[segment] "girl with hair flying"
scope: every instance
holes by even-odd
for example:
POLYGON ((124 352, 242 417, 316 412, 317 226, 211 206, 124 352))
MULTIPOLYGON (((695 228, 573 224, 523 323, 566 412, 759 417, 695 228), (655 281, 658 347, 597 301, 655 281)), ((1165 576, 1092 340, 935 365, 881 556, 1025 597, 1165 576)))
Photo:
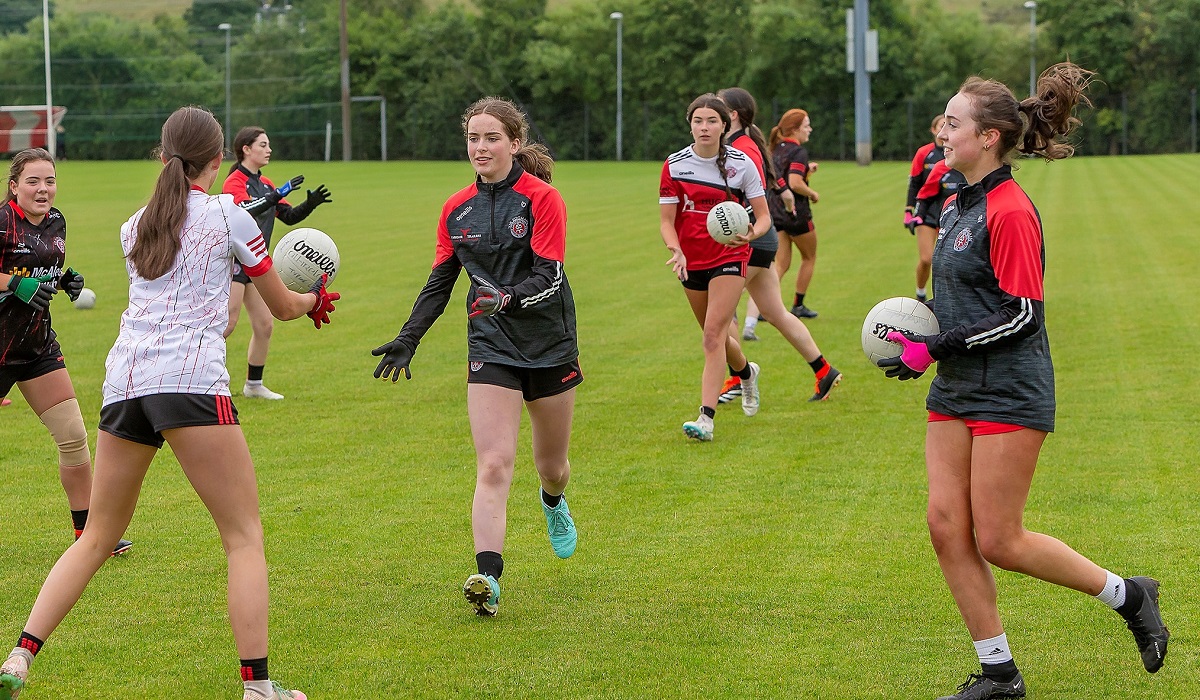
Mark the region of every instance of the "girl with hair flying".
POLYGON ((467 402, 469 420, 477 458, 477 482, 471 511, 477 571, 466 579, 462 591, 479 616, 496 616, 504 564, 502 553, 506 530, 506 506, 514 472, 522 406, 528 411, 532 428, 532 451, 541 486, 539 493, 552 549, 559 558, 569 558, 576 549, 577 533, 564 493, 571 474, 568 456, 576 388, 584 379, 579 365, 573 296, 564 271, 566 212, 562 198, 550 183, 554 162, 544 145, 529 143, 526 116, 509 100, 486 96, 469 107, 461 118, 467 153, 476 174, 475 182, 448 198, 439 218, 434 266, 397 338, 373 350, 373 356, 382 356, 373 376, 395 383, 402 372, 410 380, 409 365, 423 336, 444 311, 460 273, 465 269, 471 282, 467 298, 468 345, 467 402))
POLYGON ((759 409, 758 364, 747 361, 736 341, 729 336, 736 306, 745 287, 750 252, 749 241, 765 235, 772 226, 761 179, 753 161, 744 153, 723 143, 732 123, 728 106, 718 95, 709 92, 696 98, 688 107, 687 118, 694 143, 666 158, 660 181, 660 234, 671 256, 667 263, 682 284, 690 307, 703 332, 704 369, 702 374, 700 414, 696 420, 683 423, 683 432, 690 438, 705 442, 713 439, 715 413, 727 365, 741 381, 743 413, 752 417, 759 409), (716 242, 707 232, 708 211, 725 200, 753 206, 754 221, 744 234, 736 235, 727 245, 716 242))
MULTIPOLYGON (((808 185, 809 177, 817 171, 818 164, 810 161, 805 145, 812 132, 811 122, 807 111, 800 109, 789 109, 781 118, 778 124, 771 129, 768 148, 775 170, 794 194, 794 207, 788 209, 781 197, 768 198, 775 227, 788 236, 788 240, 800 252, 801 260, 797 273, 794 302, 790 312, 799 318, 816 318, 818 314, 803 303, 814 272, 817 247, 817 238, 810 205, 819 201, 819 194, 808 185)), ((777 274, 781 280, 790 268, 792 257, 790 243, 784 243, 779 249, 776 258, 777 274)))
POLYGON ((175 111, 162 126, 161 158, 163 166, 149 202, 120 228, 130 283, 128 309, 123 313, 118 337, 108 356, 96 453, 92 516, 81 538, 60 557, 44 583, 16 646, 0 669, 0 700, 15 699, 44 643, 76 603, 132 518, 146 472, 164 441, 169 443, 182 469, 216 523, 228 560, 228 614, 241 664, 244 700, 305 700, 304 692, 284 690, 269 679, 267 664, 268 583, 254 467, 230 397, 222 334, 227 318, 229 286, 235 259, 248 273, 271 311, 283 321, 308 315, 318 327, 327 322, 339 295, 325 291, 323 278, 305 295, 288 290, 273 267, 263 238, 250 215, 233 203, 231 196, 205 194, 217 179, 222 158, 223 132, 212 114, 202 108, 184 107, 175 111))
MULTIPOLYGON (((232 195, 235 203, 253 215, 269 251, 274 223, 277 218, 286 225, 300 224, 319 205, 332 201, 329 190, 323 185, 308 191, 305 201, 293 207, 283 197, 297 190, 304 181, 304 175, 298 175, 277 188, 260 170, 270 162, 272 154, 269 137, 260 126, 247 126, 240 129, 233 141, 234 156, 237 160, 230 169, 222 188, 223 193, 232 195)), ((227 338, 232 334, 238 322, 243 303, 250 318, 252 333, 247 352, 248 369, 242 395, 248 398, 283 399, 283 395, 272 391, 263 384, 263 376, 274 324, 272 313, 244 270, 236 266, 229 298, 229 322, 222 335, 227 338)))
MULTIPOLYGON (((67 231, 64 215, 53 206, 57 191, 56 168, 52 155, 42 148, 21 150, 11 161, 4 198, 0 206, 0 396, 5 396, 16 384, 29 405, 48 430, 57 447, 60 480, 67 497, 76 538, 80 537, 88 519, 92 485, 92 467, 83 418, 52 322, 49 307, 51 299, 61 288, 73 302, 84 288, 84 277, 70 267, 64 268, 67 231)), ((123 554, 133 546, 128 540, 119 539, 111 554, 123 554)))
POLYGON ((1147 577, 1123 578, 1097 565, 1055 538, 1024 529, 1023 514, 1042 443, 1054 428, 1055 396, 1044 309, 1045 248, 1039 214, 1011 174, 1012 153, 1034 154, 1051 161, 1072 155, 1072 147, 1059 141, 1080 121, 1071 115, 1077 104, 1091 104, 1083 94, 1093 74, 1070 63, 1059 63, 1042 73, 1034 96, 1019 102, 1007 87, 994 81, 970 77, 946 106, 946 120, 938 135, 944 144, 946 165, 962 173, 968 183, 946 202, 933 258, 934 310, 943 331, 930 337, 891 332, 887 339, 904 346, 900 357, 879 362, 890 377, 916 378, 938 361, 937 375, 929 389, 926 461, 929 480, 928 527, 938 562, 976 648, 982 671, 971 675, 948 700, 1025 697, 1026 688, 1011 651, 999 614, 991 564, 1092 595, 1121 614, 1133 635, 1146 671, 1156 673, 1165 660, 1169 635, 1158 608, 1159 582, 1147 577))

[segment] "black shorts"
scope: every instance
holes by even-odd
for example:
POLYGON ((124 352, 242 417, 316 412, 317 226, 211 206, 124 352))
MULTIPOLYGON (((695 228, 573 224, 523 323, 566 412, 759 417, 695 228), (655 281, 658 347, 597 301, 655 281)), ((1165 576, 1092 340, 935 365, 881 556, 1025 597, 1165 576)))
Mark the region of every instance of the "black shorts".
POLYGON ((163 430, 185 427, 215 425, 239 425, 238 413, 229 396, 170 393, 150 395, 118 402, 102 407, 99 429, 122 439, 159 448, 164 444, 163 430))
POLYGON ((927 212, 922 215, 922 219, 919 224, 930 227, 935 229, 939 228, 940 223, 939 218, 937 213, 927 212))
POLYGON ((6 396, 15 383, 29 381, 66 367, 58 340, 52 340, 50 345, 42 355, 30 362, 18 364, 0 366, 0 397, 6 396))
POLYGON ((711 280, 716 277, 723 276, 739 276, 744 278, 746 274, 746 262, 732 262, 713 268, 698 270, 687 270, 687 280, 682 281, 682 285, 687 289, 698 291, 707 291, 711 280))
POLYGON ((235 260, 234 263, 232 281, 246 285, 251 284, 251 278, 247 275, 245 273, 241 264, 235 260))
POLYGON ((764 250, 751 248, 751 254, 748 264, 750 267, 769 268, 775 259, 777 250, 764 250))
POLYGON ((487 362, 469 362, 468 384, 486 384, 521 391, 524 400, 528 402, 560 394, 582 383, 583 376, 577 359, 568 363, 552 367, 540 368, 526 368, 487 362))
POLYGON ((793 237, 795 237, 809 233, 815 230, 815 225, 812 219, 808 218, 799 222, 799 225, 795 227, 781 228, 779 230, 793 237))

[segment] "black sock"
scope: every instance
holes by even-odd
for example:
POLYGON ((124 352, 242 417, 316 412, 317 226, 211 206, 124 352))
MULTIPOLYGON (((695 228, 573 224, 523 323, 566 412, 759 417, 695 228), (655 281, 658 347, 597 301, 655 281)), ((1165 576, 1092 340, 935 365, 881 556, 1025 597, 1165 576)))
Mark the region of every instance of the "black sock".
POLYGON ((827 361, 823 357, 823 355, 819 355, 816 359, 808 363, 810 367, 815 373, 819 373, 822 369, 828 365, 827 361))
POLYGON ((804 301, 805 293, 795 293, 795 301, 794 306, 802 306, 804 301))
POLYGON ((745 366, 740 370, 734 371, 734 375, 738 377, 743 380, 747 380, 751 378, 752 372, 748 361, 745 366))
POLYGON ((44 643, 43 641, 31 635, 27 631, 22 631, 16 646, 28 650, 33 656, 37 655, 44 643))
POLYGON ((997 664, 981 664, 983 676, 991 680, 1002 683, 1007 683, 1012 681, 1017 674, 1018 670, 1014 660, 1011 660, 997 664))
POLYGON ((248 364, 248 368, 247 379, 250 381, 262 381, 265 365, 258 365, 248 364))
POLYGON ((715 418, 715 410, 716 409, 701 405, 700 410, 701 414, 706 416, 710 418, 710 419, 715 418))
POLYGON ((552 496, 543 489, 541 489, 541 499, 546 506, 552 508, 556 507, 562 499, 562 494, 552 496))
POLYGON ((242 681, 263 681, 269 679, 267 657, 263 657, 258 659, 240 659, 241 673, 242 681))
POLYGON ((1144 591, 1138 583, 1129 579, 1124 579, 1126 590, 1126 597, 1125 601, 1116 611, 1124 618, 1128 620, 1138 613, 1143 603, 1145 594, 1144 591))
POLYGON ((77 532, 83 530, 86 524, 89 511, 88 509, 84 509, 80 510, 70 510, 74 528, 77 532))
POLYGON ((738 373, 732 367, 732 366, 727 365, 728 370, 729 374, 730 377, 737 376, 738 376, 738 373))
POLYGON ((498 580, 501 577, 503 569, 503 559, 500 553, 492 551, 484 551, 476 554, 478 572, 485 575, 489 575, 498 580))

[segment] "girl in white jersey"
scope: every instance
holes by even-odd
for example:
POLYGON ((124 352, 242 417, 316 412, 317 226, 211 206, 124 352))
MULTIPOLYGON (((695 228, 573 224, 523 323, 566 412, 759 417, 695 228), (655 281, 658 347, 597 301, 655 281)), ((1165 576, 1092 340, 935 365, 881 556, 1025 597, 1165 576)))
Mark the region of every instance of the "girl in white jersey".
POLYGON ((169 442, 187 477, 213 517, 227 555, 229 615, 244 682, 244 700, 306 700, 303 692, 283 690, 267 674, 267 573, 253 464, 230 397, 222 332, 227 322, 229 289, 235 260, 247 271, 272 313, 282 321, 309 315, 318 327, 327 322, 339 295, 326 292, 323 278, 306 295, 287 290, 275 270, 255 221, 227 195, 209 196, 222 160, 223 134, 215 118, 205 109, 185 106, 171 115, 162 128, 162 169, 149 203, 122 226, 121 236, 130 282, 130 303, 108 359, 96 455, 91 516, 82 537, 61 556, 44 583, 17 645, 0 669, 0 700, 16 697, 42 644, 67 615, 130 522, 146 472, 163 441, 169 442))

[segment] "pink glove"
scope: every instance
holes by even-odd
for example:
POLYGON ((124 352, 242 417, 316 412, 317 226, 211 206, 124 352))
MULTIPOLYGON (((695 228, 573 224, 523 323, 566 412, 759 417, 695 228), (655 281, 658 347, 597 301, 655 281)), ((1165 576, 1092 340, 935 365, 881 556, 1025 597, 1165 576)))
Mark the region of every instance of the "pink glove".
POLYGON ((913 211, 906 210, 904 218, 904 226, 910 230, 910 233, 914 233, 915 227, 923 223, 921 218, 915 215, 913 211))
POLYGON ((892 331, 886 336, 886 340, 902 345, 903 350, 899 357, 886 360, 882 360, 878 363, 880 367, 888 368, 886 374, 890 377, 897 377, 903 380, 913 379, 920 376, 936 361, 929 352, 928 346, 923 337, 914 335, 906 335, 900 332, 892 331))

